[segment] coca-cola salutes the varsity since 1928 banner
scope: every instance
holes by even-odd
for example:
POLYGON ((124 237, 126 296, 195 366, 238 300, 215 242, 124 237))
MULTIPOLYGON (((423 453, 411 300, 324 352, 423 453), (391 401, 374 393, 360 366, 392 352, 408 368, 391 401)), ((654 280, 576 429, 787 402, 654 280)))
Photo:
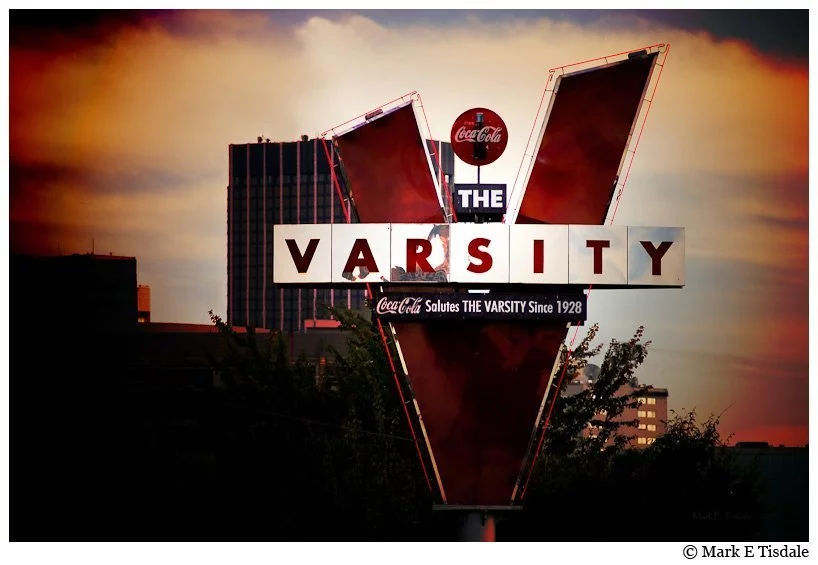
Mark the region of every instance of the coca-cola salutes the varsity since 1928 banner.
POLYGON ((581 292, 570 294, 541 294, 537 295, 465 293, 391 293, 378 295, 373 302, 373 314, 384 321, 411 321, 445 319, 467 320, 471 319, 488 320, 517 320, 562 321, 581 322, 587 319, 586 312, 587 296, 581 292))
POLYGON ((465 163, 476 166, 487 165, 497 160, 505 151, 508 141, 508 132, 505 124, 501 117, 493 111, 486 108, 474 108, 464 112, 454 121, 450 138, 454 153, 465 163))

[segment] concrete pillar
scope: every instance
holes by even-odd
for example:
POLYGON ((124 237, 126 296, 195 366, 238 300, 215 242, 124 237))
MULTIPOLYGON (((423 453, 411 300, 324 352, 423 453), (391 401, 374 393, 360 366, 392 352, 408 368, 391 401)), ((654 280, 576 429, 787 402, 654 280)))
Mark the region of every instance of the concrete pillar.
POLYGON ((466 514, 464 522, 461 528, 459 537, 460 541, 467 541, 474 542, 478 541, 491 542, 496 541, 496 532, 494 516, 487 512, 483 511, 474 511, 466 514))

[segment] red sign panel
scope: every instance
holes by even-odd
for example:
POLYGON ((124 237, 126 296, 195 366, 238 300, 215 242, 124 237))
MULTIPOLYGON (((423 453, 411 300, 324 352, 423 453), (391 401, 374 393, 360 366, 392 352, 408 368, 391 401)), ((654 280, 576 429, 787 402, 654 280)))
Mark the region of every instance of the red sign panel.
POLYGON ((505 124, 501 117, 491 110, 484 108, 473 108, 461 114, 454 122, 451 132, 451 141, 454 153, 462 160, 468 164, 478 166, 487 165, 497 160, 505 150, 508 142, 508 132, 505 124))
POLYGON ((336 138, 337 145, 356 212, 361 222, 438 222, 444 218, 412 105, 406 105, 336 138))
POLYGON ((552 366, 566 333, 565 323, 545 322, 540 323, 475 321, 466 323, 440 320, 432 323, 395 323, 396 332, 437 464, 447 503, 457 505, 509 505, 552 366))
POLYGON ((618 173, 656 58, 656 53, 640 58, 629 59, 586 72, 577 72, 560 77, 553 103, 519 211, 516 223, 603 224, 614 194, 618 173))

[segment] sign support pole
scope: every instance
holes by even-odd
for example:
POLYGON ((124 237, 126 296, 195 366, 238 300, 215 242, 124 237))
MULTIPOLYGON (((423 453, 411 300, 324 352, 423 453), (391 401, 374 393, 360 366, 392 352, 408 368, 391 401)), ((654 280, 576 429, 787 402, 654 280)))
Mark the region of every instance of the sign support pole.
POLYGON ((503 519, 508 512, 519 512, 523 510, 522 506, 468 506, 443 504, 434 506, 433 510, 457 513, 462 521, 457 536, 458 541, 475 542, 496 542, 496 524, 503 519))
POLYGON ((459 535, 459 541, 472 542, 496 542, 496 529, 495 518, 490 512, 484 511, 476 511, 467 513, 459 535))

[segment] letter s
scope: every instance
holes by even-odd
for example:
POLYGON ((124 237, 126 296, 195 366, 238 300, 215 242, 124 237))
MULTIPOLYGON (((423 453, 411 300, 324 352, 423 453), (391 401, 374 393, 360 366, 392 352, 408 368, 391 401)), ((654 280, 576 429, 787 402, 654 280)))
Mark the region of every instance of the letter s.
POLYGON ((493 262, 493 257, 486 251, 491 242, 492 241, 486 238, 475 238, 469 242, 468 249, 469 255, 473 258, 481 262, 477 264, 470 262, 467 268, 468 271, 478 274, 484 273, 491 269, 493 262), (485 251, 480 247, 486 247, 485 251))

